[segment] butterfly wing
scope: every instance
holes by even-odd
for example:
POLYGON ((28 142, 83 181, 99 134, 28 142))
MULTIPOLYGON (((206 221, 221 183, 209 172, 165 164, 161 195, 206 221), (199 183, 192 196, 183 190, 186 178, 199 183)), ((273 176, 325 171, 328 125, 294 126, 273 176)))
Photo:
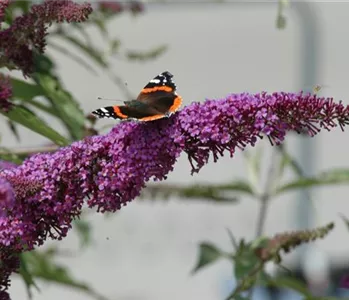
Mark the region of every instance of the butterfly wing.
POLYGON ((138 101, 148 105, 154 108, 161 113, 165 115, 166 114, 175 112, 182 104, 182 99, 176 92, 176 86, 172 78, 173 76, 169 71, 165 71, 152 79, 141 91, 136 100, 130 102, 138 101))
POLYGON ((123 119, 136 119, 144 121, 149 121, 159 119, 165 117, 155 109, 145 104, 140 107, 135 105, 133 106, 110 106, 101 108, 94 111, 91 113, 100 118, 123 119))
POLYGON ((173 75, 169 72, 165 71, 152 79, 141 91, 136 100, 126 101, 124 106, 110 106, 101 108, 94 111, 91 113, 101 118, 124 119, 137 119, 143 121, 150 121, 163 118, 176 111, 182 105, 182 99, 176 92, 176 85, 172 79, 173 75))

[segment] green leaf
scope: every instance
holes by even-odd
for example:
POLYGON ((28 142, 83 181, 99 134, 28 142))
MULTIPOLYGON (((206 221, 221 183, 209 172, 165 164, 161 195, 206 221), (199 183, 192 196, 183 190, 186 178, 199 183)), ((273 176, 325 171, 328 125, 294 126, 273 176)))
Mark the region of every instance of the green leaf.
POLYGON ((154 59, 158 57, 164 53, 167 49, 167 47, 166 45, 162 45, 147 51, 142 51, 128 50, 126 53, 127 58, 131 60, 138 60, 142 61, 147 60, 154 59))
POLYGON ((276 21, 276 27, 279 29, 284 29, 286 26, 286 18, 284 15, 284 11, 287 6, 288 6, 289 2, 288 0, 279 0, 278 3, 278 13, 276 21))
POLYGON ((29 11, 30 10, 30 6, 31 6, 30 2, 24 1, 14 1, 10 3, 10 7, 13 8, 22 10, 20 11, 24 13, 25 13, 29 11))
POLYGON ((20 164, 23 162, 23 159, 22 159, 16 155, 10 152, 10 150, 3 147, 0 147, 1 151, 0 152, 0 160, 2 160, 12 162, 19 165, 20 164))
POLYGON ((74 222, 74 226, 78 233, 80 240, 80 247, 82 248, 89 245, 91 242, 91 226, 89 222, 80 219, 76 219, 74 222))
POLYGON ((44 94, 43 90, 42 89, 39 85, 34 84, 21 80, 13 78, 9 78, 13 89, 13 96, 14 98, 18 98, 22 100, 32 100, 34 97, 39 96, 44 94))
POLYGON ((54 110, 50 107, 34 100, 32 99, 36 97, 44 95, 44 91, 43 90, 39 85, 30 83, 25 81, 13 78, 10 78, 12 87, 13 87, 13 96, 15 99, 19 99, 26 103, 31 105, 41 110, 54 116, 56 116, 56 114, 54 110))
POLYGON ((97 75, 97 72, 93 69, 94 68, 90 65, 83 59, 79 55, 72 52, 59 44, 53 43, 51 40, 49 46, 62 53, 66 56, 71 58, 73 60, 78 63, 82 66, 87 70, 96 75, 97 75))
POLYGON ((200 269, 210 264, 211 264, 220 258, 223 254, 220 250, 213 245, 209 243, 201 243, 200 246, 199 254, 197 263, 195 267, 192 271, 192 274, 197 272, 200 269))
POLYGON ((100 65, 101 67, 105 68, 109 67, 107 63, 104 59, 101 52, 97 49, 90 46, 86 45, 82 42, 76 38, 75 38, 71 36, 64 35, 66 36, 60 36, 60 38, 64 39, 76 47, 86 55, 91 58, 94 62, 100 65))
POLYGON ((92 41, 90 36, 87 32, 86 30, 86 26, 81 23, 75 23, 73 22, 69 25, 75 27, 83 37, 84 38, 87 45, 90 46, 92 45, 92 41))
POLYGON ((238 201, 237 195, 234 194, 235 192, 253 195, 253 192, 251 188, 248 183, 242 180, 237 180, 233 182, 225 184, 213 184, 203 183, 186 186, 171 184, 149 184, 146 189, 143 190, 142 195, 142 199, 146 196, 151 199, 159 198, 166 200, 172 196, 177 196, 181 198, 197 200, 197 199, 221 203, 232 203, 238 201))
POLYGON ((276 23, 276 27, 279 29, 283 29, 286 28, 287 21, 284 15, 280 14, 277 17, 276 23))
POLYGON ((75 101, 71 94, 65 90, 63 88, 58 80, 49 75, 43 74, 34 74, 35 78, 40 85, 51 102, 59 117, 64 123, 68 129, 72 138, 75 140, 79 140, 83 137, 83 133, 85 118, 83 111, 81 110, 77 101, 75 101))
POLYGON ((102 18, 95 18, 92 20, 91 20, 93 23, 99 30, 101 34, 104 38, 108 38, 108 32, 105 22, 102 15, 102 18))
POLYGON ((26 258, 22 253, 20 256, 20 266, 19 273, 21 277, 24 282, 26 287, 27 293, 29 299, 32 299, 32 295, 31 291, 32 287, 35 287, 39 292, 40 290, 38 286, 37 286, 31 273, 29 272, 27 263, 26 258))
POLYGON ((55 72, 54 72, 56 67, 54 62, 46 55, 40 53, 34 52, 34 57, 35 71, 36 73, 47 74, 53 76, 55 72))
POLYGON ((261 262, 255 254, 253 249, 248 245, 241 247, 238 252, 234 257, 234 273, 235 277, 238 281, 241 280, 250 274, 256 267, 261 262))
POLYGON ((279 194, 283 192, 301 189, 302 188, 309 188, 317 186, 333 185, 347 183, 349 182, 349 169, 336 169, 320 173, 319 175, 313 177, 301 178, 290 182, 280 187, 276 190, 276 194, 279 194))
POLYGON ((269 280, 266 284, 280 288, 288 288, 293 290, 296 291, 304 296, 308 297, 312 297, 311 293, 308 290, 305 284, 294 278, 288 277, 277 277, 279 278, 274 278, 269 280))
POLYGON ((20 137, 18 131, 18 127, 17 129, 16 123, 12 122, 11 120, 7 120, 7 123, 12 134, 16 137, 17 141, 20 141, 20 137))
POLYGON ((62 285, 79 290, 84 292, 88 295, 97 298, 95 299, 105 300, 106 298, 95 291, 91 288, 90 284, 76 280, 73 276, 69 274, 69 269, 54 262, 54 258, 57 253, 56 249, 49 249, 41 252, 35 251, 27 252, 23 254, 26 260, 27 264, 27 268, 32 277, 54 283, 62 285))
POLYGON ((242 179, 239 179, 227 184, 218 185, 217 188, 224 190, 239 192, 253 196, 254 195, 254 191, 250 184, 246 181, 242 179))
POLYGON ((251 190, 256 191, 258 191, 260 182, 260 169, 261 165, 262 149, 260 148, 256 150, 258 151, 251 152, 247 152, 243 153, 245 154, 244 156, 246 160, 247 169, 249 184, 250 187, 251 185, 251 190))
POLYGON ((349 219, 343 215, 341 214, 340 216, 344 222, 348 230, 349 230, 349 219))
POLYGON ((18 105, 12 108, 9 112, 5 113, 6 112, 0 112, 3 114, 10 120, 18 123, 39 134, 44 136, 52 141, 56 144, 60 146, 64 146, 69 144, 69 141, 49 126, 45 122, 24 106, 18 105))
POLYGON ((229 228, 226 228, 227 231, 231 242, 235 250, 236 251, 237 251, 239 246, 237 242, 235 237, 229 228))

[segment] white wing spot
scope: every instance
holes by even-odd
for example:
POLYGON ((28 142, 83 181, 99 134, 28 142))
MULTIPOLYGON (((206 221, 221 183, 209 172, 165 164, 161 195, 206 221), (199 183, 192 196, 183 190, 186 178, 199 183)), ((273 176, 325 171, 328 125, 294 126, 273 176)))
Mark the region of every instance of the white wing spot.
POLYGON ((155 79, 157 78, 153 79, 149 82, 154 83, 156 83, 157 84, 161 82, 161 80, 159 79, 155 79))

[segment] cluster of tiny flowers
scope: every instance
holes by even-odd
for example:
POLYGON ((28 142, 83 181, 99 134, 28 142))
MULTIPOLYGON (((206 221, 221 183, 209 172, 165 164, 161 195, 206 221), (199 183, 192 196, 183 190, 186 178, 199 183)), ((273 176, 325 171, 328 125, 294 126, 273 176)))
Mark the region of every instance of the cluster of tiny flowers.
POLYGON ((13 272, 17 272, 18 271, 20 266, 20 262, 19 253, 14 251, 13 249, 8 248, 4 247, 0 247, 0 260, 1 264, 0 271, 0 300, 9 300, 11 299, 9 294, 7 290, 10 285, 10 276, 13 272))
POLYGON ((230 95, 223 99, 207 101, 203 103, 193 103, 171 117, 151 122, 123 122, 115 126, 108 134, 91 136, 60 149, 54 153, 40 153, 27 158, 20 166, 0 171, 0 176, 10 182, 16 194, 15 204, 6 209, 6 216, 0 219, 0 244, 15 250, 28 250, 43 243, 47 237, 62 239, 71 227, 71 221, 80 214, 84 202, 102 212, 109 211, 116 211, 139 195, 148 180, 164 180, 173 169, 176 161, 182 152, 187 153, 194 173, 208 163, 211 154, 215 161, 226 151, 232 156, 237 148, 243 149, 248 145, 252 145, 265 134, 273 144, 280 144, 288 131, 308 132, 313 137, 321 128, 329 130, 339 124, 342 128, 349 123, 349 107, 340 103, 335 103, 332 98, 319 98, 315 95, 288 93, 271 93, 263 93, 254 95, 245 93, 230 95))
POLYGON ((147 123, 123 122, 117 125, 106 135, 88 137, 56 152, 33 155, 27 159, 18 167, 1 171, 0 175, 16 187, 14 178, 18 178, 24 188, 31 182, 36 183, 34 190, 29 190, 25 193, 21 193, 22 200, 17 202, 8 215, 7 235, 0 235, 0 243, 8 245, 16 242, 16 234, 20 231, 21 239, 29 248, 42 243, 48 235, 53 238, 60 238, 65 236, 71 225, 72 219, 78 216, 85 199, 89 207, 96 207, 99 212, 115 211, 139 195, 141 190, 150 179, 164 180, 173 167, 180 154, 184 151, 188 156, 194 172, 207 164, 211 153, 215 161, 227 150, 232 156, 237 147, 241 149, 248 145, 253 145, 264 134, 275 144, 279 144, 289 130, 300 131, 307 131, 311 136, 317 133, 321 128, 330 129, 338 124, 342 127, 349 122, 349 107, 333 102, 332 98, 319 98, 314 95, 283 93, 268 94, 264 93, 253 95, 244 93, 232 95, 220 100, 209 100, 204 103, 195 103, 188 106, 170 118, 147 123), (16 224, 13 228, 15 234, 11 233, 12 224, 16 224))
MULTIPOLYGON (((3 244, 0 247, 0 260, 1 264, 0 269, 0 300, 10 300, 10 296, 6 290, 7 290, 10 284, 10 278, 11 273, 18 271, 19 267, 19 263, 18 250, 14 249, 3 244)), ((4 178, 0 177, 0 225, 6 218, 6 211, 13 208, 15 201, 15 193, 13 189, 11 184, 4 178)), ((4 161, 0 161, 0 171, 8 168, 12 168, 17 165, 4 161)), ((14 230, 9 230, 12 232, 14 230)))
POLYGON ((15 193, 13 189, 11 184, 5 179, 1 177, 0 178, 0 218, 6 217, 6 210, 12 208, 15 202, 15 193))
MULTIPOLYGON (((9 4, 9 0, 1 0, 0 3, 0 23, 3 21, 5 14, 5 10, 9 4)), ((0 24, 0 28, 1 28, 1 24, 0 24)))
POLYGON ((9 100, 12 95, 12 88, 10 84, 9 79, 0 73, 0 110, 7 111, 9 110, 12 104, 11 104, 10 100, 9 100))
POLYGON ((333 98, 320 98, 315 95, 300 93, 261 93, 253 95, 248 93, 238 94, 233 94, 223 99, 215 100, 208 100, 203 104, 195 103, 182 110, 178 115, 176 128, 180 131, 176 134, 174 142, 180 145, 188 155, 194 172, 199 170, 202 166, 206 164, 211 153, 215 161, 223 154, 224 150, 228 150, 232 156, 237 148, 243 149, 248 144, 253 145, 262 134, 266 135, 272 144, 280 144, 288 131, 305 132, 312 136, 318 133, 321 128, 329 130, 339 124, 342 130, 349 121, 349 107, 340 103, 334 103, 333 98))
POLYGON ((91 5, 87 3, 79 4, 66 0, 48 0, 43 3, 32 6, 30 12, 22 16, 16 18, 9 28, 0 31, 0 38, 1 42, 0 49, 0 65, 22 70, 24 75, 29 75, 33 70, 33 56, 35 51, 43 54, 46 44, 45 40, 48 26, 55 22, 80 22, 86 20, 88 16, 92 11, 91 5))
POLYGON ((274 258, 280 254, 281 250, 288 252, 293 249, 305 243, 319 239, 323 239, 334 227, 334 223, 329 223, 328 225, 310 230, 305 230, 290 232, 281 233, 276 235, 268 241, 264 248, 258 248, 256 252, 257 255, 261 260, 266 261, 270 260, 274 258))
POLYGON ((8 161, 0 160, 0 171, 6 169, 8 169, 13 168, 17 166, 16 164, 8 161))
POLYGON ((108 12, 116 14, 128 10, 135 14, 136 14, 140 13, 144 11, 144 7, 142 3, 141 2, 133 1, 126 2, 112 1, 99 1, 98 6, 98 8, 104 12, 108 12))

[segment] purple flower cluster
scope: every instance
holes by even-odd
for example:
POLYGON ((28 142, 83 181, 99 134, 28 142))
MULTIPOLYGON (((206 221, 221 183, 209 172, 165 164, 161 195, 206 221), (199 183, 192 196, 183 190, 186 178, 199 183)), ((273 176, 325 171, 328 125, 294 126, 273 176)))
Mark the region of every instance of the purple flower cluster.
POLYGON ((29 250, 37 245, 41 245, 48 236, 54 239, 60 239, 66 235, 73 219, 79 216, 84 202, 102 212, 118 210, 139 195, 148 180, 164 180, 169 172, 173 170, 175 162, 183 151, 187 154, 195 173, 207 163, 212 153, 215 162, 226 150, 232 157, 237 147, 243 149, 248 145, 252 145, 265 134, 273 144, 280 144, 288 131, 307 131, 311 137, 319 132, 321 128, 329 130, 339 124, 342 129, 349 121, 349 107, 340 103, 335 103, 332 98, 319 98, 314 95, 289 93, 255 94, 242 93, 230 95, 223 99, 191 104, 170 118, 145 123, 125 122, 118 124, 106 135, 88 137, 54 153, 43 153, 31 156, 18 167, 0 171, 0 177, 11 183, 16 196, 15 204, 3 209, 6 213, 6 217, 0 219, 0 244, 15 250, 29 250))
MULTIPOLYGON (((66 0, 48 0, 41 4, 33 5, 30 12, 20 17, 16 18, 9 28, 0 31, 0 66, 6 66, 10 68, 17 68, 23 71, 23 75, 29 75, 33 70, 33 56, 35 50, 42 54, 46 45, 45 39, 48 26, 55 22, 80 22, 86 20, 88 16, 92 11, 91 5, 87 3, 79 4, 66 0)), ((0 6, 0 13, 5 10, 6 5, 0 6)))
MULTIPOLYGON (((1 0, 0 3, 0 23, 3 21, 5 14, 5 10, 9 4, 9 0, 1 0)), ((1 28, 1 24, 0 24, 0 28, 1 28)))
POLYGON ((1 74, 0 75, 0 110, 7 111, 9 110, 12 104, 11 103, 9 100, 9 99, 12 95, 12 88, 10 84, 9 79, 1 74))
POLYGON ((11 273, 19 271, 20 263, 19 253, 14 251, 11 249, 3 247, 0 247, 0 259, 1 263, 0 272, 0 300, 10 300, 10 296, 7 291, 7 290, 10 285, 10 277, 11 273))
POLYGON ((6 169, 8 169, 13 168, 18 166, 14 163, 8 161, 0 160, 0 171, 6 169))
MULTIPOLYGON (((22 249, 18 250, 8 247, 2 243, 0 246, 0 259, 1 263, 0 272, 0 300, 10 300, 10 297, 6 290, 10 284, 10 278, 11 273, 16 272, 19 268, 19 259, 18 254, 22 249)), ((8 210, 13 208, 15 201, 15 192, 12 187, 12 186, 7 180, 0 176, 0 224, 6 219, 8 210)), ((0 161, 0 171, 9 168, 13 168, 15 165, 11 163, 3 161, 0 161)), ((6 227, 5 230, 11 229, 9 231, 13 233, 14 232, 12 228, 6 227)))
POLYGON ((13 208, 15 201, 15 193, 13 189, 11 184, 5 179, 1 177, 0 178, 0 218, 2 218, 6 217, 6 211, 13 208))
POLYGON ((180 144, 188 155, 194 171, 198 171, 207 161, 211 152, 215 161, 222 155, 224 150, 229 151, 232 157, 236 148, 242 149, 249 144, 253 146, 259 137, 266 135, 272 144, 280 144, 288 131, 306 132, 313 137, 322 128, 329 130, 338 123, 343 130, 344 125, 348 124, 348 118, 349 108, 341 103, 334 103, 332 98, 320 98, 315 95, 299 93, 277 93, 269 94, 264 92, 254 95, 246 93, 240 94, 233 94, 223 99, 217 100, 207 100, 205 104, 195 103, 182 110, 178 117, 177 127, 179 131, 176 136, 175 142, 180 144), (196 167, 192 162, 195 161, 196 167))
POLYGON ((137 14, 140 13, 144 11, 144 7, 142 3, 137 1, 129 1, 128 3, 116 1, 99 1, 98 6, 99 9, 105 12, 110 12, 115 14, 120 13, 126 10, 130 10, 133 14, 137 14))

